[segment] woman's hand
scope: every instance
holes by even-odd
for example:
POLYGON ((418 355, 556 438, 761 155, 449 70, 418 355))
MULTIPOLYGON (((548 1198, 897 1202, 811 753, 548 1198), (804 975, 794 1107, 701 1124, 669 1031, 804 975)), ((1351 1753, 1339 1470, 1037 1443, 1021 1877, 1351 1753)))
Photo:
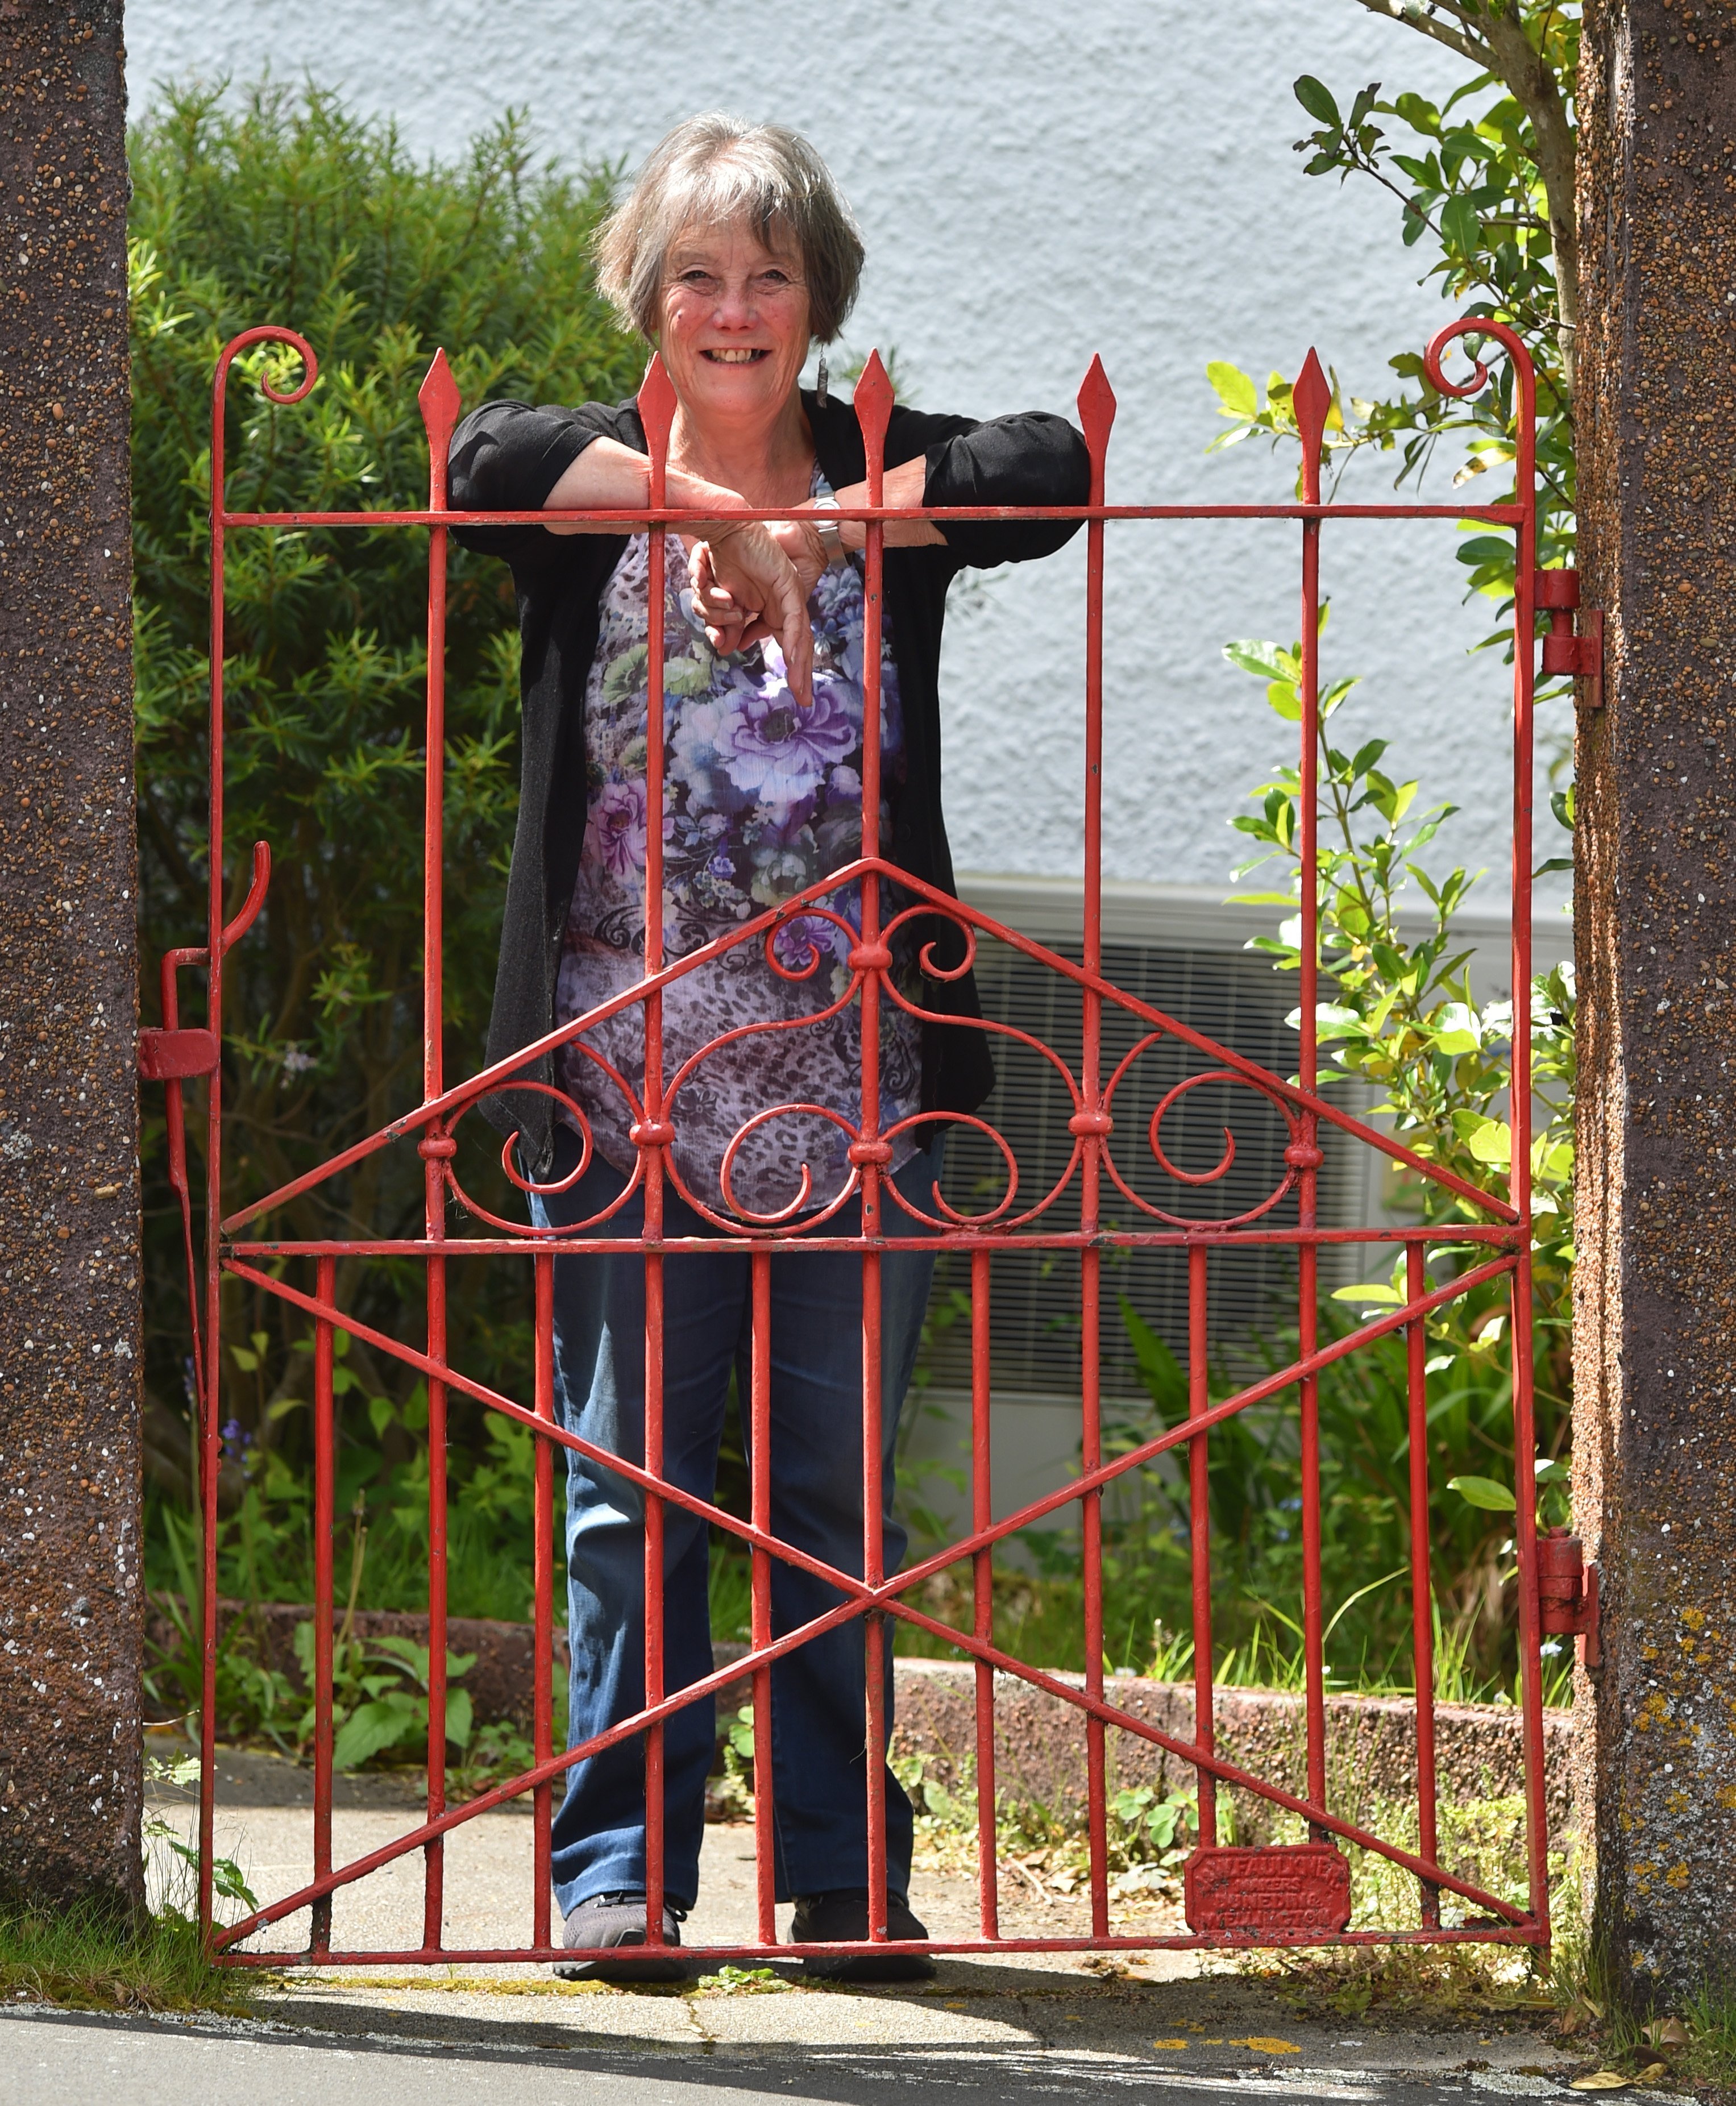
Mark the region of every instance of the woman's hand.
POLYGON ((711 645, 720 655, 731 655, 767 638, 775 639, 783 656, 790 691, 801 706, 812 706, 813 639, 806 601, 825 564, 824 553, 813 530, 794 522, 745 522, 715 530, 689 550, 689 577, 711 645))
MULTIPOLYGON (((726 515, 747 510, 747 501, 737 492, 671 467, 666 478, 666 501, 677 509, 716 509, 717 522, 684 531, 703 536, 689 545, 689 577, 713 649, 729 655, 766 638, 775 638, 783 655, 792 692, 802 706, 811 706, 813 644, 805 602, 828 562, 817 532, 804 522, 733 522, 726 515)), ((545 509, 638 509, 649 504, 649 468, 645 458, 615 441, 599 437, 575 458, 545 501, 545 509)), ((550 533, 620 532, 620 528, 607 518, 584 524, 550 522, 550 533)))
MULTIPOLYGON (((926 458, 921 455, 886 471, 883 479, 883 503, 889 507, 920 507, 925 500, 927 469, 926 458)), ((900 548, 945 545, 945 536, 932 520, 920 520, 886 522, 883 530, 885 547, 900 548)), ((866 547, 867 523, 857 521, 842 521, 838 527, 842 544, 848 550, 859 552, 866 547)), ((836 503, 846 509, 868 505, 871 500, 866 482, 836 491, 836 503)))

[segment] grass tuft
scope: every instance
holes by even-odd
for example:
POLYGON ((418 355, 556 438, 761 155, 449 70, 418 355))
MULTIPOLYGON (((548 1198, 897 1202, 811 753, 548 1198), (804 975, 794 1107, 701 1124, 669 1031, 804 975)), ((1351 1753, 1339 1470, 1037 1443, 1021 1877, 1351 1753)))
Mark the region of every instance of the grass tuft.
POLYGON ((76 2010, 146 2013, 209 2010, 240 2017, 251 2014, 261 1981, 253 1971, 216 1967, 208 1956, 196 1922, 174 1909, 130 1920, 110 1908, 78 1903, 62 1910, 0 1909, 0 2000, 9 2005, 37 2001, 76 2010))
POLYGON ((1541 2026, 1558 2010, 1558 2000, 1531 1972, 1533 1955, 1523 1947, 1409 1945, 1272 1951, 1238 1956, 1238 1971, 1269 1982, 1279 1999, 1302 2015, 1331 2014, 1343 2019, 1360 2019, 1371 2013, 1441 2023, 1471 2014, 1524 2019, 1541 2026))
POLYGON ((1696 1989, 1670 2002, 1661 1999, 1649 2010, 1628 2006, 1612 1981, 1609 1965, 1594 1947, 1575 1940, 1559 1942, 1552 1977, 1559 2008, 1558 2037, 1595 2058, 1595 2066, 1650 2086, 1685 2086, 1724 2099, 1736 2090, 1736 1984, 1704 1976, 1696 1989))

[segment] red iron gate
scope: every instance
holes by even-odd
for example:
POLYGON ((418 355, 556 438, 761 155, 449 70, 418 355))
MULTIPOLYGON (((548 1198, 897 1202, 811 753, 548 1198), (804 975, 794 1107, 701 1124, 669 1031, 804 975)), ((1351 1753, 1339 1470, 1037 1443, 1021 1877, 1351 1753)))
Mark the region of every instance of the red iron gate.
MULTIPOLYGON (((892 392, 877 356, 855 394, 868 456, 861 857, 736 933, 672 961, 665 953, 662 829, 647 829, 644 979, 629 993, 483 1073, 450 1086, 442 1069, 443 688, 447 537, 452 528, 598 515, 464 513, 447 509, 446 450, 460 408, 444 353, 437 353, 419 396, 430 448, 426 509, 245 514, 227 509, 224 406, 231 365, 246 347, 286 345, 303 361, 293 393, 259 382, 271 401, 302 401, 316 377, 312 349, 294 331, 255 328, 224 350, 215 374, 212 429, 210 918, 207 946, 162 962, 164 1029, 141 1042, 141 1073, 167 1082, 172 1175, 186 1222, 197 1379, 202 1403, 204 1699, 202 1709, 200 1912, 225 1958, 282 1965, 244 1942, 281 1919, 309 1911, 307 1960, 343 1963, 581 1958, 561 1954, 549 1877, 554 1786, 572 1763, 626 1738, 643 1737, 647 1779, 648 1924, 657 1931, 665 1872, 662 1812, 662 1727, 673 1712, 751 1672, 756 1793, 769 1791, 770 1662, 860 1615, 865 1620, 871 1936, 886 1920, 883 1669, 889 1618, 952 1642, 976 1662, 980 1934, 916 1949, 970 1951, 1453 1940, 1543 1945, 1548 1939, 1528 1244, 1530 878, 1536 558, 1534 384, 1523 344, 1483 320, 1443 329, 1429 348, 1433 384, 1454 396, 1475 393, 1488 378, 1478 363, 1463 383, 1442 370, 1445 352, 1460 336, 1494 339, 1512 362, 1518 433, 1515 503, 1507 505, 1323 504, 1319 466, 1330 392, 1312 352, 1294 393, 1303 438, 1303 499, 1268 505, 1107 506, 1103 477, 1115 401, 1099 361, 1078 397, 1092 468, 1091 503, 1050 512, 885 507, 881 462, 892 392), (266 898, 269 853, 262 843, 243 911, 224 921, 224 551, 227 535, 258 527, 426 531, 428 542, 422 1103, 289 1185, 222 1213, 221 1069, 224 960, 266 898), (1349 1115, 1318 1092, 1317 822, 1320 543, 1324 523, 1340 518, 1453 521, 1471 518, 1516 534, 1509 1185, 1505 1196, 1476 1190, 1349 1115), (1110 984, 1102 973, 1101 801, 1105 531, 1113 521, 1259 518, 1300 525, 1302 936, 1298 1081, 1294 1083, 1110 984), (1088 529, 1083 943, 1081 963, 917 882, 883 855, 878 835, 882 524, 889 519, 1083 519, 1088 529), (314 1878, 226 1929, 213 1918, 218 1472, 221 1458, 220 1289, 225 1273, 301 1311, 313 1327, 316 1598, 314 1878), (1528 1898, 1518 1907, 1453 1875, 1438 1862, 1424 1320, 1488 1280, 1509 1283, 1528 1898), (861 1116, 837 1200, 797 1220, 711 1208, 680 1185, 672 1104, 685 1070, 662 1072, 663 991, 701 965, 860 885, 860 934, 840 1006, 860 1004, 861 1116), (342 1866, 333 1854, 334 1338, 341 1329, 426 1378, 430 1622, 426 1817, 386 1846, 342 1866), (1015 1150, 984 1119, 966 1122, 999 1151, 1007 1189, 985 1210, 918 1212, 886 1172, 899 1127, 882 1129, 879 1019, 886 1001, 913 1009, 892 981, 890 937, 916 913, 949 917, 965 935, 1010 946, 1079 991, 1083 1050, 1077 1067, 1007 1022, 976 1027, 1024 1043, 1065 1079, 1073 1141, 1064 1173, 1033 1199, 1023 1199, 1015 1150), (1407 1339, 1419 1840, 1416 1851, 1381 1839, 1333 1810, 1327 1781, 1317 1380, 1330 1363, 1396 1331, 1407 1339), (1208 1446, 1213 1427, 1280 1392, 1298 1391, 1301 1529, 1303 1538, 1306 1788, 1299 1794, 1249 1775, 1214 1751, 1208 1446), (536 1435, 534 1767, 461 1806, 447 1805, 446 1426, 452 1397, 471 1399, 536 1435), (551 1051, 630 1004, 643 1005, 646 1063, 641 1096, 619 1077, 639 1154, 630 1190, 643 1194, 642 1239, 587 1235, 599 1225, 541 1230, 488 1213, 460 1190, 453 1127, 529 1055, 551 1051), (831 1569, 770 1532, 769 1267, 792 1244, 860 1255, 864 1299, 864 1577, 831 1569), (969 1270, 971 1316, 971 1519, 968 1534, 895 1575, 883 1568, 879 1266, 886 1252, 917 1248, 959 1253, 969 1270), (644 1708, 565 1752, 551 1745, 555 1449, 603 1463, 644 1493, 647 1603, 644 1708), (1191 1510, 1196 1739, 1178 1738, 1106 1696, 1101 1499, 1124 1474, 1186 1446, 1191 1510), (1023 1680, 1085 1717, 1088 1764, 1089 1938, 1003 1938, 998 1925, 994 1678, 1023 1680), (665 1258, 725 1239, 752 1255, 751 1515, 745 1522, 662 1476, 662 1320, 665 1258), (1078 1253, 1081 1474, 1000 1521, 992 1517, 989 1317, 996 1257, 1029 1252, 1078 1253), (1166 1038, 1199 1064, 1161 1099, 1144 1136, 1160 1171, 1186 1185, 1211 1183, 1228 1170, 1178 1171, 1164 1151, 1166 1113, 1196 1083, 1245 1087, 1281 1116, 1288 1141, 1276 1190, 1231 1220, 1200 1221, 1142 1197, 1112 1151, 1116 1094, 1136 1059, 1166 1038), (645 1458, 642 1468, 566 1432, 555 1420, 552 1346, 554 1252, 639 1250, 646 1276, 645 1458), (1099 1338, 1101 1268, 1111 1252, 1165 1249, 1186 1254, 1191 1409, 1182 1424, 1105 1460, 1099 1338), (1186 1875, 1188 1933, 1169 1937, 1110 1934, 1106 1747, 1112 1730, 1165 1750, 1198 1776, 1199 1844, 1186 1875), (669 1694, 663 1674, 662 1533, 666 1503, 684 1507, 747 1545, 751 1561, 751 1646, 745 1660, 669 1694), (993 1643, 991 1557, 1019 1529, 1075 1503, 1085 1574, 1083 1689, 1025 1664, 993 1643), (443 1839, 465 1821, 527 1794, 535 1839, 527 1935, 520 1947, 462 1951, 442 1947, 443 1839), (1287 1246, 1295 1252, 1299 1356, 1212 1405, 1206 1386, 1209 1297, 1213 1264, 1239 1248, 1287 1246), (446 1355, 446 1266, 455 1257, 528 1264, 535 1305, 532 1400, 526 1405, 469 1378, 446 1355), (421 1237, 271 1241, 262 1233, 273 1209, 400 1140, 423 1159, 426 1219, 421 1237), (1450 1190, 1476 1211, 1449 1230, 1326 1226, 1319 1221, 1322 1124, 1450 1190), (333 1894, 419 1851, 424 1860, 424 1930, 412 1951, 335 1951, 330 1944, 333 1894), (1317 1299, 1324 1247, 1402 1243, 1409 1298, 1349 1334, 1321 1345, 1317 1299), (419 1346, 383 1335, 334 1299, 339 1257, 414 1261, 426 1269, 426 1336, 419 1346), (1418 1920, 1411 1930, 1350 1930, 1347 1859, 1354 1843, 1413 1875, 1418 1920), (1306 1823, 1307 1844, 1255 1851, 1219 1848, 1216 1791, 1240 1787, 1306 1823), (203 1261, 196 1255, 186 1167, 182 1082, 205 1077, 209 1175, 203 1261), (841 1604, 774 1638, 769 1584, 775 1558, 828 1582, 841 1604), (940 1621, 906 1597, 943 1569, 968 1561, 975 1583, 971 1628, 940 1621), (174 976, 182 965, 205 965, 209 993, 203 1030, 182 1030, 174 976), (711 1239, 666 1237, 662 1211, 671 1181, 715 1231, 711 1239), (1482 1246, 1483 1260, 1432 1289, 1424 1274, 1430 1243, 1482 1246), (1106 1076, 1102 1025, 1119 1009, 1138 1034, 1106 1076), (1107 1187, 1149 1226, 1106 1228, 1107 1187), (448 1234, 449 1200, 492 1234, 448 1234), (846 1202, 860 1197, 859 1234, 832 1234, 846 1202), (915 903, 883 919, 882 880, 915 903), (1295 1194, 1294 1226, 1267 1217, 1295 1194)), ((649 508, 608 522, 650 530, 648 723, 662 710, 665 531, 696 517, 665 504, 673 392, 654 359, 639 398, 652 460, 649 508)), ((839 1949, 775 1946, 771 1821, 756 1821, 758 1930, 747 1942, 687 1949, 714 1960, 839 1949)), ((662 742, 648 740, 648 809, 663 803, 662 742)), ((1551 1602, 1551 1629, 1568 1628, 1567 1604, 1551 1602)))

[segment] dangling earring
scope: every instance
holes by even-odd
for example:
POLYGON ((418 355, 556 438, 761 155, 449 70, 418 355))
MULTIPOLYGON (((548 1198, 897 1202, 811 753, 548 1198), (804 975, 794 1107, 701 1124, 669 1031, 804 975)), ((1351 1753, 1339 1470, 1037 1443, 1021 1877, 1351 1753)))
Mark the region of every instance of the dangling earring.
POLYGON ((823 409, 826 407, 828 401, 828 369, 826 354, 823 349, 819 356, 817 375, 816 394, 817 406, 823 409))

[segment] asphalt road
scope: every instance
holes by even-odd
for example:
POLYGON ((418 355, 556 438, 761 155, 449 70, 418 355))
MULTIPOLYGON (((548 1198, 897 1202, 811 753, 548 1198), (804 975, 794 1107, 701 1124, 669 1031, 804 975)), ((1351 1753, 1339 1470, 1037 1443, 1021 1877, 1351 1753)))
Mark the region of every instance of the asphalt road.
POLYGON ((927 2044, 917 2047, 805 2044, 791 2053, 695 2046, 680 2053, 597 2046, 538 2050, 457 2039, 444 2041, 235 2022, 164 2022, 15 2010, 0 2015, 0 2100, 6 2106, 45 2106, 110 2097, 131 2106, 756 2106, 769 2100, 814 2106, 882 2106, 904 2091, 945 2100, 948 2106, 989 2106, 1035 2098, 1083 2099, 1106 2092, 1126 2101, 1219 2106, 1232 2098, 1340 2101, 1352 2106, 1433 2106, 1503 2097, 1572 2097, 1549 2079, 1499 2071, 1439 2072, 1429 2078, 1365 2071, 1243 2066, 1200 2073, 1141 2067, 1129 2057, 1099 2050, 927 2044))

